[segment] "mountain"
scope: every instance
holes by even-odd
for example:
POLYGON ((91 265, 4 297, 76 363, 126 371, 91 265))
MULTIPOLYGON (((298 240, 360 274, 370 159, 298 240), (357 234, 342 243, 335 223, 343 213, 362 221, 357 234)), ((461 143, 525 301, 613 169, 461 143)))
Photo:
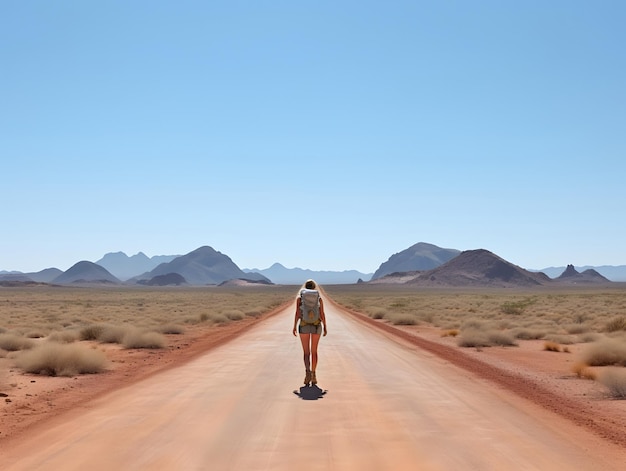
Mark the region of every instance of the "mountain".
POLYGON ((385 262, 381 264, 372 277, 372 281, 392 273, 430 270, 442 265, 460 254, 460 250, 441 248, 431 244, 420 242, 400 252, 393 255, 385 262))
POLYGON ((247 273, 258 273, 266 277, 276 284, 297 285, 301 285, 308 279, 312 279, 321 284, 350 284, 357 283, 359 279, 366 281, 370 280, 372 275, 359 272, 355 270, 335 271, 316 271, 299 268, 287 268, 279 263, 274 263, 271 267, 262 270, 256 269, 242 269, 247 273))
POLYGON ((550 278, 542 273, 531 272, 513 264, 484 249, 463 251, 457 256, 440 266, 431 270, 416 273, 407 277, 402 277, 397 272, 375 281, 379 283, 386 282, 401 282, 406 284, 423 286, 462 287, 522 287, 537 286, 551 282, 550 278))
POLYGON ((118 279, 101 266, 89 261, 80 261, 52 280, 53 283, 58 284, 85 283, 110 283, 119 284, 120 280, 118 279))
POLYGON ((64 272, 56 268, 49 268, 36 272, 27 273, 17 272, 8 272, 4 271, 0 272, 0 280, 11 281, 32 281, 40 283, 48 283, 64 272))
POLYGON ((27 273, 27 276, 34 281, 39 282, 48 283, 50 282, 63 273, 62 270, 55 268, 48 268, 38 272, 32 273, 27 273))
POLYGON ((582 272, 578 272, 573 265, 568 265, 561 275, 557 277, 554 281, 577 284, 578 283, 605 283, 610 281, 595 270, 593 269, 588 269, 582 272))
MULTIPOLYGON (((613 266, 609 265, 597 266, 590 266, 576 266, 574 267, 579 273, 591 269, 595 271, 606 278, 610 281, 626 281, 626 265, 613 266)), ((560 267, 549 267, 539 270, 543 272, 551 278, 556 278, 562 274, 567 268, 562 266, 560 267)))
POLYGON ((147 257, 142 251, 130 257, 123 252, 112 252, 106 254, 99 260, 95 263, 105 268, 112 274, 121 280, 126 280, 152 270, 162 263, 166 263, 175 259, 179 255, 166 255, 147 257))
POLYGON ((141 283, 160 275, 165 275, 176 273, 183 277, 186 282, 192 285, 196 285, 219 284, 225 281, 238 278, 258 281, 261 280, 270 281, 262 275, 257 273, 245 273, 227 256, 219 252, 208 246, 203 246, 185 255, 180 256, 169 262, 161 264, 152 270, 128 281, 133 281, 141 283))
POLYGON ((176 273, 170 273, 168 274, 155 276, 149 280, 143 280, 138 284, 144 284, 150 286, 169 286, 173 285, 178 286, 182 285, 187 284, 186 280, 180 274, 176 273))

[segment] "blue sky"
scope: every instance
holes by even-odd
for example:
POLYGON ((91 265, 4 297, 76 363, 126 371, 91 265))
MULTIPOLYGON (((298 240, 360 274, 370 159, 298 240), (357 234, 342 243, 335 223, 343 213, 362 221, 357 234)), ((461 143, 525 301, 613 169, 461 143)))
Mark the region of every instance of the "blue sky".
POLYGON ((372 272, 391 255, 421 241, 461 250, 484 248, 526 269, 563 265, 626 265, 626 220, 624 216, 626 161, 626 3, 619 1, 338 1, 183 1, 153 1, 7 1, 0 3, 0 183, 3 195, 0 270, 36 271, 52 266, 65 270, 79 260, 96 261, 107 252, 183 254, 207 244, 230 256, 241 268, 265 268, 277 261, 289 267, 372 272))

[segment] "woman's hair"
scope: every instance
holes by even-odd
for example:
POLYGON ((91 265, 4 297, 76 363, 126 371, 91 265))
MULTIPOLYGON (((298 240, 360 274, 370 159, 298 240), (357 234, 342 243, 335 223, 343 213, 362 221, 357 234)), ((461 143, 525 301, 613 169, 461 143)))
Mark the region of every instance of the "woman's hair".
POLYGON ((299 300, 303 289, 317 289, 317 285, 315 281, 311 279, 309 279, 303 284, 296 297, 299 300))

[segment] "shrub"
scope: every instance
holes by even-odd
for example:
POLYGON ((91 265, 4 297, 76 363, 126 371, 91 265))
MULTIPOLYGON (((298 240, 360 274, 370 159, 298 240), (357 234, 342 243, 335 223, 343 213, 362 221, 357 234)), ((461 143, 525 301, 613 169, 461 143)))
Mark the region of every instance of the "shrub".
POLYGON ((536 340, 544 338, 546 334, 544 331, 536 329, 524 328, 514 328, 511 332, 514 338, 522 340, 536 340))
POLYGON ((626 341, 618 339, 607 338, 590 344, 581 353, 581 360, 586 364, 592 366, 611 366, 613 365, 626 366, 626 341))
POLYGON ((607 332, 626 331, 626 316, 620 316, 613 319, 607 323, 605 327, 605 331, 607 332))
POLYGON ((98 373, 104 370, 106 361, 104 354, 100 351, 76 344, 69 344, 45 343, 38 347, 23 353, 16 358, 16 363, 18 367, 29 373, 39 374, 43 374, 51 376, 72 376, 77 374, 98 373))
POLYGON ((148 332, 135 329, 128 332, 124 337, 122 343, 125 348, 130 349, 157 349, 164 348, 166 344, 166 338, 161 334, 157 332, 148 332))
POLYGON ((169 324, 158 327, 158 332, 165 334, 179 335, 184 333, 184 328, 180 326, 172 324, 169 324))
POLYGON ((101 324, 91 324, 84 327, 80 330, 80 339, 85 341, 98 340, 105 328, 105 326, 101 324))
POLYGON ((369 312, 370 317, 374 319, 384 319, 387 315, 387 309, 378 307, 373 307, 368 310, 369 312))
POLYGON ((564 345, 570 345, 574 343, 575 343, 575 339, 573 337, 566 335, 551 334, 546 336, 546 340, 549 341, 564 345))
POLYGON ((486 334, 481 331, 473 329, 464 330, 458 340, 457 344, 462 347, 486 347, 491 346, 486 334))
POLYGON ((598 381, 608 388, 612 397, 621 399, 626 398, 626 371, 621 368, 611 367, 603 371, 599 374, 598 381))
POLYGON ((394 314, 389 316, 389 320, 392 324, 397 325, 416 325, 418 322, 414 315, 408 314, 394 314))
POLYGON ((590 332, 582 334, 578 338, 579 342, 584 343, 588 343, 597 341, 601 339, 603 335, 595 333, 591 332, 590 332))
POLYGON ((480 320, 474 319, 467 319, 461 326, 461 330, 465 331, 466 330, 480 330, 484 328, 485 324, 485 322, 480 320))
POLYGON ((564 330, 569 334, 581 334, 585 333, 589 331, 589 327, 587 325, 583 324, 569 324, 565 326, 564 325, 564 330))
POLYGON ((231 320, 236 321, 245 319, 245 315, 242 311, 238 310, 230 310, 225 313, 225 314, 228 319, 231 320))
POLYGON ((25 335, 27 338, 36 339, 46 337, 46 334, 39 330, 34 330, 26 333, 25 335))
POLYGON ((33 340, 24 337, 9 333, 0 334, 0 348, 9 351, 15 351, 26 350, 32 348, 35 344, 33 340))
POLYGON ((54 332, 49 335, 48 338, 49 341, 60 343, 72 343, 78 340, 80 336, 80 332, 73 330, 65 330, 67 331, 54 332))
POLYGON ((508 332, 500 331, 497 330, 487 331, 487 339, 491 345, 500 346, 517 346, 517 344, 514 340, 512 335, 508 332))
POLYGON ((535 303, 536 299, 528 298, 523 300, 517 301, 508 301, 503 303, 500 307, 501 312, 505 314, 512 315, 519 315, 523 313, 526 308, 530 305, 535 303))
POLYGON ((129 332, 131 328, 127 326, 121 326, 105 325, 102 329, 98 335, 97 340, 103 343, 108 343, 121 344, 124 340, 125 337, 129 332))

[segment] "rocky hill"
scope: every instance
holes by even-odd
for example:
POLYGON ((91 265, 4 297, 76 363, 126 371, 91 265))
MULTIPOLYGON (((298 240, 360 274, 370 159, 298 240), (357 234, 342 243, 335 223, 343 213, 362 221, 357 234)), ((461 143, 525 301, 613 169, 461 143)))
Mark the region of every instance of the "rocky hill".
POLYGON ((118 284, 122 282, 101 266, 89 261, 80 261, 52 280, 52 283, 59 284, 88 283, 95 283, 118 284))
POLYGON ((203 246, 185 255, 178 257, 167 263, 163 263, 147 273, 127 281, 142 283, 152 279, 157 276, 176 273, 183 277, 188 284, 195 285, 216 285, 228 280, 235 279, 264 280, 270 282, 264 276, 257 273, 245 273, 227 256, 219 252, 208 246, 203 246))
POLYGON ((611 281, 606 278, 593 269, 588 269, 582 272, 578 272, 573 265, 568 265, 561 275, 557 277, 554 281, 562 283, 578 284, 581 283, 606 283, 611 281))
MULTIPOLYGON (((577 271, 581 273, 587 270, 593 270, 610 281, 626 281, 626 265, 619 265, 615 266, 611 265, 592 266, 586 265, 584 266, 573 266, 577 271)), ((559 267, 548 267, 540 270, 552 278, 557 278, 568 268, 561 266, 559 267)))
POLYGON ((484 249, 463 251, 457 256, 440 266, 431 270, 415 272, 409 276, 398 273, 388 275, 376 281, 380 283, 385 282, 396 282, 400 280, 405 284, 420 286, 445 287, 526 287, 539 286, 552 281, 545 274, 532 272, 515 265, 484 249))
POLYGON ((400 252, 393 255, 377 269, 371 279, 374 280, 389 274, 394 273, 416 271, 424 271, 433 269, 442 265, 460 254, 460 250, 442 248, 428 243, 420 242, 400 252))

